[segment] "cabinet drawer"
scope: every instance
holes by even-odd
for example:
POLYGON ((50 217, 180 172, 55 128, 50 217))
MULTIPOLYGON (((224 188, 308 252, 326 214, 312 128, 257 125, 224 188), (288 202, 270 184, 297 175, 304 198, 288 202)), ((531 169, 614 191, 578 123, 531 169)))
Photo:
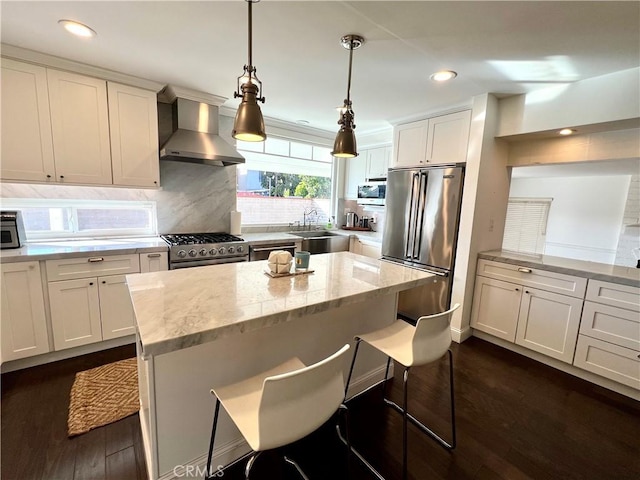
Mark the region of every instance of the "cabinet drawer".
POLYGON ((640 288, 631 286, 623 285, 591 279, 589 282, 586 295, 586 299, 595 302, 636 311, 640 311, 640 288))
POLYGON ((579 298, 584 298, 587 282, 586 278, 572 276, 539 269, 480 259, 478 263, 477 274, 483 276, 500 280, 518 283, 522 285, 571 296, 579 298))
POLYGON ((640 360, 638 351, 622 347, 583 335, 579 335, 574 362, 575 366, 610 379, 634 388, 640 389, 640 360))
POLYGON ((582 334, 628 348, 630 348, 640 351, 640 316, 637 312, 586 301, 583 309, 580 332, 582 334))
POLYGON ((139 257, 136 253, 131 255, 97 255, 89 257, 76 258, 46 261, 46 266, 48 282, 108 275, 113 275, 133 273, 139 273, 140 270, 139 257))

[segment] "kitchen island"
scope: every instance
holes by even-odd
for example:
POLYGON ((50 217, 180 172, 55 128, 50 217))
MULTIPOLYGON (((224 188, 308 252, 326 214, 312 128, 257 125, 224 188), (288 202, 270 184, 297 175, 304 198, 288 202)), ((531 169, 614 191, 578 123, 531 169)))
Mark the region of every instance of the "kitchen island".
MULTIPOLYGON (((148 470, 150 479, 182 477, 186 471, 204 470, 209 439, 214 401, 209 391, 212 386, 234 382, 246 378, 297 355, 306 365, 320 360, 353 340, 353 336, 388 325, 396 318, 397 295, 400 291, 421 286, 433 280, 433 275, 422 271, 346 252, 312 256, 310 268, 315 272, 291 277, 271 278, 265 272, 267 261, 227 264, 126 276, 136 316, 139 379, 141 407, 140 414, 148 470)), ((249 447, 225 413, 221 412, 217 438, 214 465, 227 463, 249 451, 249 447)), ((358 392, 381 380, 384 374, 385 358, 377 352, 364 349, 360 354, 350 393, 358 392)))

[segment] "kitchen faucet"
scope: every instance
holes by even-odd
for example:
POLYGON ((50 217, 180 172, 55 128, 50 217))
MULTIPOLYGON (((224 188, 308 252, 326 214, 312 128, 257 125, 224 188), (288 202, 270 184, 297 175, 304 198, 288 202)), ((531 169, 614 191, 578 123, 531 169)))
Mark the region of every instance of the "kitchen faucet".
MULTIPOLYGON (((307 224, 306 221, 307 216, 314 214, 317 216, 318 214, 316 209, 308 209, 310 210, 305 209, 303 213, 303 230, 306 229, 307 224)), ((312 224, 309 224, 309 230, 311 225, 312 224)))

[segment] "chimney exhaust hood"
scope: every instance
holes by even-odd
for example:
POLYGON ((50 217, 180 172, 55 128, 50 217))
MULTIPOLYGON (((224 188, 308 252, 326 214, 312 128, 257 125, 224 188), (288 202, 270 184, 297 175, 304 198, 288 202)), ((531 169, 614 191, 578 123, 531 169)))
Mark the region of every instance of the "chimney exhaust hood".
POLYGON ((193 92, 181 91, 176 87, 167 86, 159 95, 158 113, 160 144, 160 160, 167 160, 216 166, 227 166, 246 162, 244 157, 238 153, 236 149, 218 135, 219 116, 218 107, 226 100, 221 97, 193 92))

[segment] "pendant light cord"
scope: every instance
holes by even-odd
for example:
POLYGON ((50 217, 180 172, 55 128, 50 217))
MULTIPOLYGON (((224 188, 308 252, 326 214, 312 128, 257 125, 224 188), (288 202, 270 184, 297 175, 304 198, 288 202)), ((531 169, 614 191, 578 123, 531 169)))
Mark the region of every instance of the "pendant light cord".
POLYGON ((352 73, 352 61, 354 46, 354 41, 352 38, 350 41, 350 46, 349 51, 350 49, 349 60, 348 85, 347 90, 347 105, 349 108, 351 103, 350 100, 351 77, 352 73))
POLYGON ((247 0, 248 6, 248 60, 249 64, 248 67, 249 79, 251 79, 252 71, 253 70, 252 63, 252 0, 247 0))

